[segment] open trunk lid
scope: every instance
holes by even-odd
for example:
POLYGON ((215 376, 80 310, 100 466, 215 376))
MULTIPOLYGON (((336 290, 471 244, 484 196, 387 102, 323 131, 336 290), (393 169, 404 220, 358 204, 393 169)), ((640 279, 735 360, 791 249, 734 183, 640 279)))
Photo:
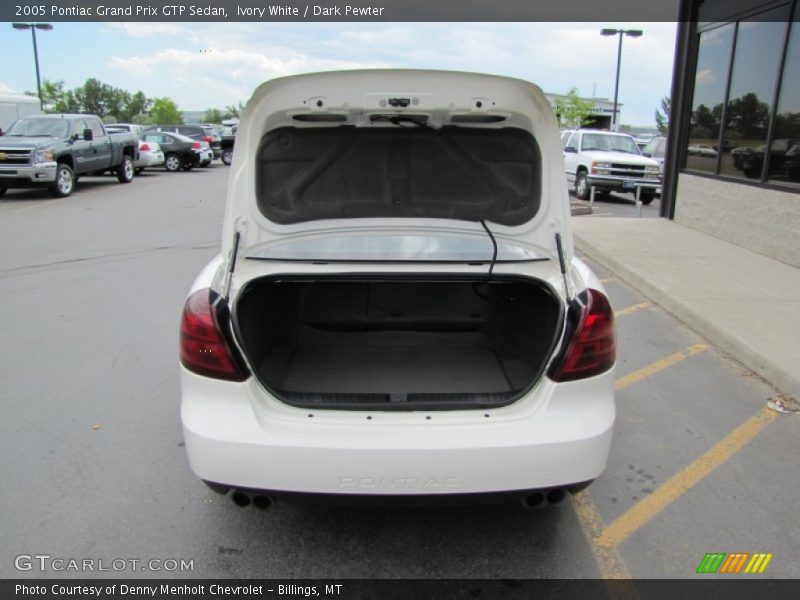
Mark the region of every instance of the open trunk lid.
POLYGON ((371 70, 312 74, 272 80, 258 88, 246 107, 239 129, 229 185, 222 245, 223 255, 230 260, 236 239, 238 258, 292 259, 293 253, 308 260, 353 260, 360 257, 391 257, 399 246, 404 257, 416 243, 425 246, 424 259, 448 261, 454 245, 490 260, 493 249, 487 230, 496 238, 499 256, 559 260, 555 233, 560 235, 566 264, 572 256, 572 243, 568 227, 569 206, 557 124, 549 103, 539 88, 522 80, 465 73, 410 70, 371 70), (430 239, 449 240, 442 248, 430 239))

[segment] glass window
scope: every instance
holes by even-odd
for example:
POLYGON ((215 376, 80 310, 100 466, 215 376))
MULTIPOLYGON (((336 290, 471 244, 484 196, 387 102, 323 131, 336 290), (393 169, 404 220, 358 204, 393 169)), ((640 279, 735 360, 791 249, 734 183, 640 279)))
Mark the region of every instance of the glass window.
POLYGON ((655 156, 657 152, 658 147, 660 138, 654 138, 645 145, 642 149, 642 153, 648 156, 655 156))
POLYGON ((720 174, 752 178, 761 178, 766 140, 787 25, 783 8, 758 15, 758 21, 740 21, 738 30, 721 153, 720 174))
POLYGON ((731 23, 724 26, 700 33, 698 55, 694 86, 694 93, 685 166, 690 169, 711 172, 716 172, 717 151, 730 57, 734 34, 735 24, 731 23))
POLYGON ((800 187, 800 23, 794 21, 790 35, 775 122, 769 166, 769 179, 776 181, 787 182, 800 187))
POLYGON ((564 145, 564 149, 568 147, 577 150, 578 134, 576 133, 571 133, 566 137, 566 141, 564 145))
POLYGON ((77 134, 82 140, 83 136, 84 130, 88 128, 87 124, 82 118, 73 122, 72 135, 77 134))
POLYGON ((89 118, 91 119, 87 119, 87 123, 93 132, 93 137, 96 138, 104 137, 106 134, 101 122, 97 119, 89 118))
POLYGON ((641 152, 631 136, 624 135, 584 133, 581 142, 581 147, 582 151, 594 151, 621 152, 639 155, 641 152))

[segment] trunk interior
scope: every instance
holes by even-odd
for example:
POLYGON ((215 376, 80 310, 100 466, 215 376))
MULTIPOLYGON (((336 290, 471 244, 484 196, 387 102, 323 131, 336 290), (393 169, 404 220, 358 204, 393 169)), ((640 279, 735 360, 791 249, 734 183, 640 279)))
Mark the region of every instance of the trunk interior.
POLYGON ((333 279, 267 278, 251 282, 237 299, 233 327, 259 381, 284 402, 302 407, 372 410, 419 410, 492 407, 508 404, 539 379, 561 333, 562 305, 543 283, 521 278, 505 279, 496 276, 490 282, 462 279, 333 279))

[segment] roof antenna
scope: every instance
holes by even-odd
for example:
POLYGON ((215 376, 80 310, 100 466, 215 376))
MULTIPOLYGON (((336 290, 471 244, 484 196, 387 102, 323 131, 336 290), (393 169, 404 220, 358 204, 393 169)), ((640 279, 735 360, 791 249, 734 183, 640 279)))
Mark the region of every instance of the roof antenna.
POLYGON ((496 240, 494 236, 488 227, 484 219, 481 219, 480 222, 486 232, 490 238, 493 245, 493 254, 488 273, 486 283, 488 283, 492 276, 494 267, 496 262, 498 251, 498 246, 496 240))

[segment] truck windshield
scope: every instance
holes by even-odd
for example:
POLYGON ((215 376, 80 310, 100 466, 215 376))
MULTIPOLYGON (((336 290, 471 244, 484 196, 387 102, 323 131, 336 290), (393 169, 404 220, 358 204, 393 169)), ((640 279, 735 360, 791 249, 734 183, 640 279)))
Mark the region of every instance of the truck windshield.
POLYGON ((618 135, 598 134, 584 134, 582 140, 582 151, 612 151, 629 153, 639 155, 641 154, 636 144, 633 139, 627 136, 618 135))
POLYGON ((7 136, 44 137, 66 137, 69 124, 66 119, 38 118, 33 117, 18 120, 13 124, 6 134, 7 136))
MULTIPOLYGON (((493 245, 487 236, 468 237, 448 236, 394 235, 346 235, 306 239, 282 241, 263 248, 256 249, 245 256, 249 259, 283 261, 312 262, 437 262, 480 263, 489 262, 493 255, 493 245)), ((546 256, 533 250, 499 242, 496 262, 523 262, 547 260, 546 256)))

